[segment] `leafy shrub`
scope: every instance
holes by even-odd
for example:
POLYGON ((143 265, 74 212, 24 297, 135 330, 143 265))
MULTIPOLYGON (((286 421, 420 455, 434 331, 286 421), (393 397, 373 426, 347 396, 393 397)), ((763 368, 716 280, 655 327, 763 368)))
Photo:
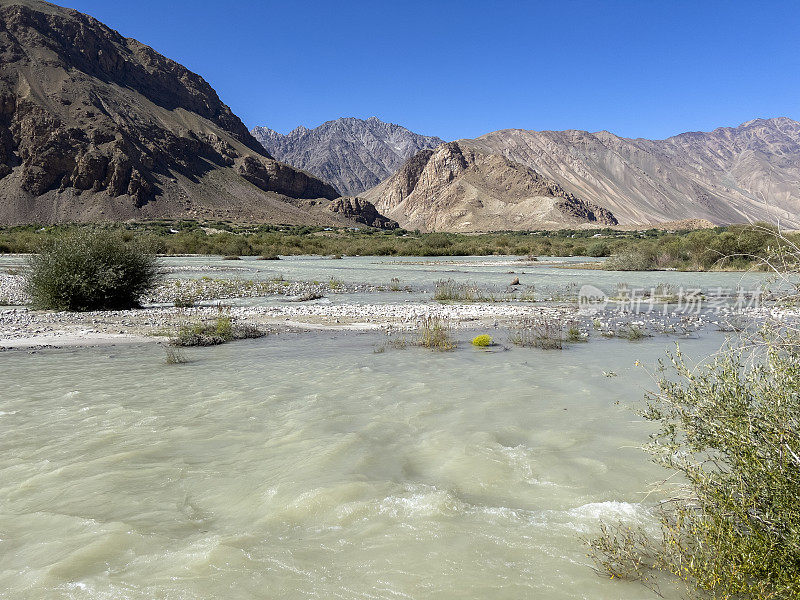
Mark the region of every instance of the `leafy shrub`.
POLYGON ((157 284, 160 278, 157 258, 151 253, 135 238, 127 239, 122 232, 103 232, 79 231, 55 238, 45 245, 40 252, 30 258, 26 284, 26 289, 35 308, 74 311, 127 309, 139 306, 140 298, 157 284))
MULTIPOLYGON (((668 499, 659 506, 660 536, 626 526, 601 524, 601 535, 589 542, 599 570, 612 577, 638 579, 657 593, 657 572, 669 573, 687 585, 691 597, 731 600, 786 600, 800 598, 800 331, 796 317, 768 316, 757 337, 742 332, 741 337, 698 368, 687 364, 680 352, 671 357, 671 368, 661 366, 656 391, 648 395, 643 417, 657 426, 645 448, 655 463, 670 471, 668 499)), ((775 291, 779 299, 793 304, 800 293, 800 246, 780 234, 772 254, 764 257, 779 275, 782 287, 775 291)))
POLYGON ((604 242, 595 242, 588 246, 586 253, 592 257, 606 257, 610 255, 610 248, 608 244, 604 242))
POLYGON ((493 341, 491 337, 487 334, 481 334, 472 339, 472 345, 480 347, 487 347, 492 345, 493 341))
POLYGON ((450 234, 442 233, 434 233, 426 235, 425 243, 432 256, 437 254, 436 250, 442 250, 451 246, 453 242, 450 234))

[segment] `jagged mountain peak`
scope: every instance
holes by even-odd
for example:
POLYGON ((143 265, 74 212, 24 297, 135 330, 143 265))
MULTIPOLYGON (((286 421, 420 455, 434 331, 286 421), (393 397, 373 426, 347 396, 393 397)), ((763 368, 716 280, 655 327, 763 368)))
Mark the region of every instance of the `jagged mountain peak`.
POLYGON ((382 121, 376 115, 366 119, 346 117, 328 121, 312 129, 298 127, 287 135, 282 135, 264 127, 257 127, 252 130, 253 134, 274 157, 296 167, 304 169, 331 183, 344 194, 357 195, 372 187, 393 173, 409 158, 423 149, 434 147, 443 142, 440 138, 416 134, 399 125, 382 121))
MULTIPOLYGON (((299 137, 304 135, 311 130, 303 125, 299 125, 288 134, 288 136, 292 136, 299 137)), ((279 135, 281 134, 276 134, 279 135)))

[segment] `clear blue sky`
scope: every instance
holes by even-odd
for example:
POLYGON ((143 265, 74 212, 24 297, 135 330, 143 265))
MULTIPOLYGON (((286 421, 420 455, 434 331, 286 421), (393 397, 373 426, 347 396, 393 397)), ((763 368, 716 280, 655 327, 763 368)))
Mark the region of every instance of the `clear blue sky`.
POLYGON ((609 130, 624 136, 659 138, 682 132, 737 124, 755 117, 787 116, 800 120, 800 2, 634 0, 522 2, 408 0, 388 3, 377 1, 320 1, 97 0, 62 0, 66 5, 92 15, 126 35, 138 39, 203 76, 249 127, 263 124, 284 133, 300 124, 310 127, 341 116, 377 116, 419 132, 449 139, 472 137, 501 128, 609 130))

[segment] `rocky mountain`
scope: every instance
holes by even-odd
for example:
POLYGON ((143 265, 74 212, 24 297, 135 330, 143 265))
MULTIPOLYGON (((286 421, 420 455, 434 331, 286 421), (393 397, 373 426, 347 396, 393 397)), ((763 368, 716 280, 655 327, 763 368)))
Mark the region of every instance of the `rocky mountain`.
POLYGON ((592 224, 606 226, 616 225, 617 221, 610 211, 582 200, 532 169, 497 154, 484 153, 458 142, 442 143, 433 150, 423 150, 406 162, 399 171, 364 195, 378 210, 399 222, 404 228, 428 231, 455 231, 466 232, 500 230, 523 230, 592 224))
POLYGON ((334 185, 342 194, 357 195, 374 186, 392 174, 408 159, 421 150, 435 147, 444 141, 438 138, 416 134, 401 126, 383 122, 374 116, 365 120, 354 118, 342 118, 327 122, 313 129, 300 126, 285 136, 265 127, 257 127, 252 130, 253 134, 276 159, 308 171, 334 185))
POLYGON ((337 190, 312 175, 274 160, 201 77, 133 39, 126 38, 89 16, 37 0, 0 0, 0 223, 40 222, 165 217, 207 217, 290 223, 353 224, 331 201, 339 196, 337 190))
POLYGON ((626 139, 607 132, 502 130, 459 143, 463 146, 499 155, 532 168, 564 189, 611 211, 622 224, 643 224, 689 218, 698 218, 721 224, 762 220, 795 228, 800 227, 800 124, 787 118, 753 120, 736 127, 720 128, 708 133, 701 132, 685 133, 664 140, 626 139))
POLYGON ((363 199, 355 197, 341 197, 332 202, 330 209, 358 223, 364 224, 374 228, 387 229, 397 229, 399 225, 396 221, 390 219, 379 213, 372 203, 363 199))

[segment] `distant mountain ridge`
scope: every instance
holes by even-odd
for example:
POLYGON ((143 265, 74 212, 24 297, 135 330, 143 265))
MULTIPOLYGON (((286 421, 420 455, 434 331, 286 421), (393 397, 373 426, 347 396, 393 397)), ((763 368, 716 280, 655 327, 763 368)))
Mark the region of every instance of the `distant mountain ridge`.
POLYGON ((709 132, 690 132, 659 140, 621 138, 609 132, 501 130, 458 142, 483 152, 498 154, 531 168, 583 199, 597 204, 613 212, 622 224, 644 224, 690 218, 701 218, 719 224, 762 220, 795 228, 800 227, 800 123, 784 117, 769 119, 755 119, 734 127, 722 127, 709 132))
POLYGON ((800 123, 785 117, 750 120, 737 127, 722 127, 709 132, 688 132, 664 140, 626 139, 609 132, 502 130, 423 151, 408 161, 397 173, 363 195, 402 226, 431 230, 474 231, 605 224, 642 225, 690 220, 722 224, 762 221, 800 229, 800 123))
POLYGON ((251 133, 264 147, 276 159, 309 172, 334 186, 344 195, 355 196, 376 185, 396 171, 407 160, 421 150, 435 147, 443 142, 440 138, 417 134, 399 125, 384 122, 376 117, 361 119, 349 117, 328 121, 312 130, 300 125, 285 136, 266 127, 255 127, 251 133))

